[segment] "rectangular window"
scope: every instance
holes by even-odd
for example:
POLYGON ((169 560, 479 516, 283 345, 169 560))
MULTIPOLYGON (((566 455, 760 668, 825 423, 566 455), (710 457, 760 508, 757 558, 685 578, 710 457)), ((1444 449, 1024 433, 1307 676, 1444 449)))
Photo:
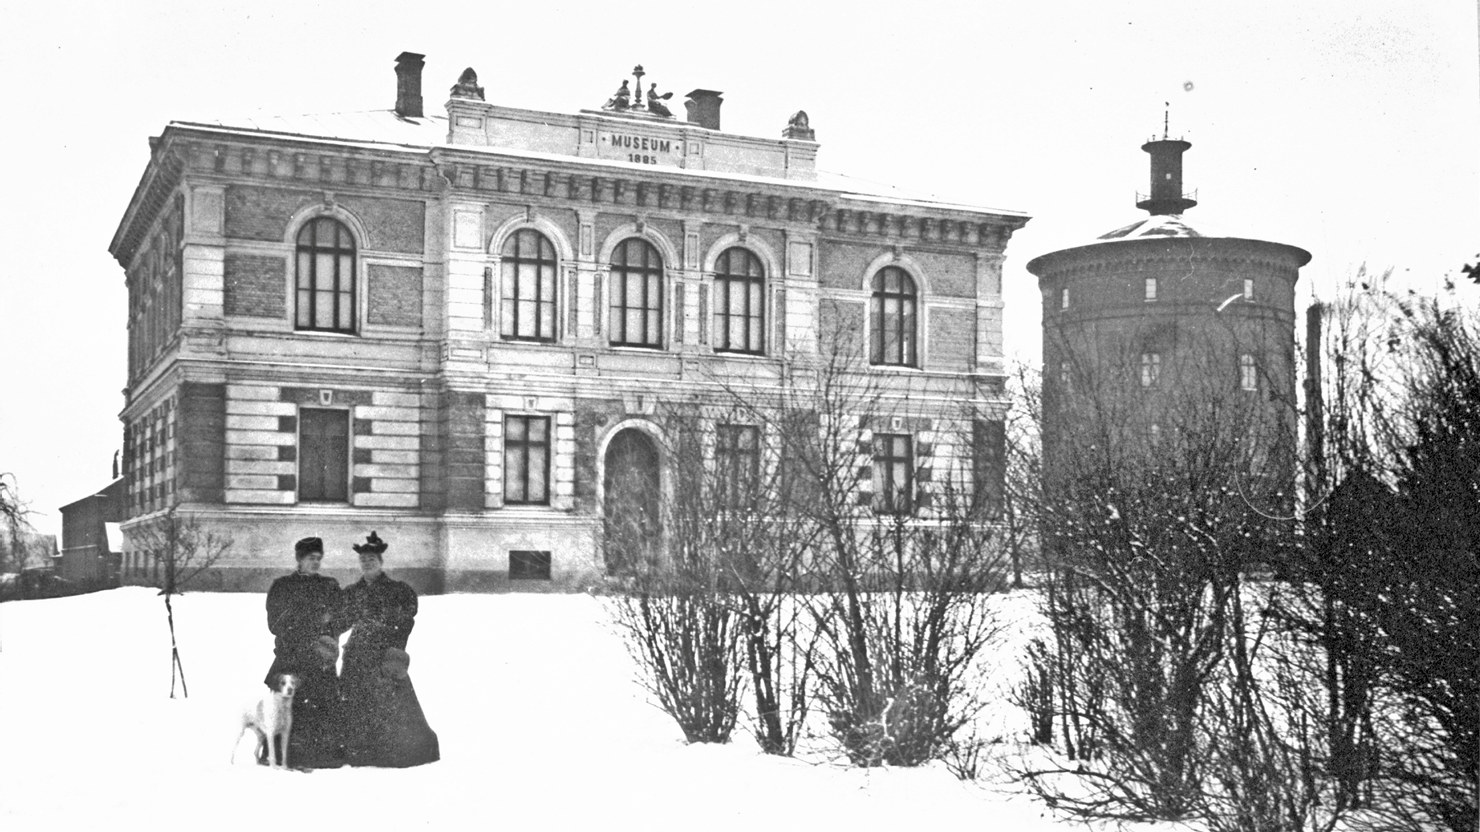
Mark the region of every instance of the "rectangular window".
POLYGON ((749 505, 760 473, 760 435, 758 427, 747 425, 721 424, 717 426, 716 447, 716 489, 720 505, 729 508, 741 508, 749 505))
POLYGON ((1006 468, 1005 422, 999 419, 989 420, 973 420, 972 450, 973 498, 974 507, 992 517, 1000 516, 1005 492, 1006 468))
POLYGON ((510 580, 551 580, 551 571, 552 557, 550 551, 510 550, 508 566, 510 580))
POLYGON ((1144 290, 1145 296, 1145 301, 1150 302, 1157 300, 1158 281, 1156 277, 1147 277, 1145 280, 1145 286, 1144 290))
POLYGON ((348 502, 348 491, 350 429, 349 412, 345 410, 301 408, 299 412, 299 437, 298 496, 299 502, 348 502))
POLYGON ((547 505, 549 501, 550 441, 549 418, 538 416, 511 416, 504 417, 504 503, 509 504, 528 504, 547 505))
POLYGON ((1152 388, 1159 386, 1159 380, 1161 357, 1159 353, 1142 353, 1141 358, 1141 373, 1140 380, 1142 388, 1152 388))
POLYGON ((1245 278, 1243 282, 1243 300, 1250 301, 1254 300, 1254 280, 1251 278, 1245 278))
POLYGON ((1070 306, 1070 290, 1066 287, 1060 289, 1060 309, 1068 309, 1070 306))
POLYGON ((906 514, 911 512, 913 507, 913 466, 912 437, 907 434, 881 434, 874 434, 873 447, 873 479, 875 512, 889 514, 906 514))
POLYGON ((1062 389, 1067 391, 1072 389, 1072 379, 1071 366, 1068 361, 1061 361, 1059 367, 1059 382, 1062 389))
POLYGON ((1247 391, 1256 391, 1258 388, 1257 367, 1254 356, 1250 354, 1241 354, 1239 360, 1240 382, 1241 389, 1247 391))

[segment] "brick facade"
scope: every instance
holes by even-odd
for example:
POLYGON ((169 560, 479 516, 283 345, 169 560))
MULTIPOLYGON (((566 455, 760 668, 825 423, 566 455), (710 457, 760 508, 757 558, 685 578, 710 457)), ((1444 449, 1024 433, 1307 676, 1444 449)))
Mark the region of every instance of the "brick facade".
POLYGON ((422 324, 423 269, 416 267, 370 264, 366 266, 367 278, 368 300, 367 320, 373 324, 384 324, 400 326, 418 326, 422 324))
POLYGON ((224 260, 224 309, 226 315, 273 318, 285 318, 287 314, 286 300, 287 286, 286 261, 282 256, 266 256, 227 251, 224 260))

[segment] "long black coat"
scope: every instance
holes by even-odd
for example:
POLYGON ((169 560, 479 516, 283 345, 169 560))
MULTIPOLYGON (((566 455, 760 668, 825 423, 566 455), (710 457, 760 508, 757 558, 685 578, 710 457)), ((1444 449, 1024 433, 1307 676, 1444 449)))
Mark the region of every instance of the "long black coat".
POLYGON ((346 756, 351 765, 402 767, 419 765, 440 759, 438 739, 426 720, 407 672, 409 657, 405 650, 418 608, 417 596, 410 586, 381 573, 373 582, 362 579, 344 590, 344 611, 352 631, 345 647, 342 679, 346 756))
POLYGON ((342 746, 339 701, 339 681, 336 673, 334 652, 318 640, 326 636, 335 643, 345 628, 341 594, 337 580, 327 576, 295 572, 275 580, 269 590, 266 601, 267 625, 275 638, 274 659, 264 682, 274 688, 279 674, 292 673, 299 677, 300 683, 294 698, 294 722, 289 763, 296 766, 318 767, 339 765, 342 746))

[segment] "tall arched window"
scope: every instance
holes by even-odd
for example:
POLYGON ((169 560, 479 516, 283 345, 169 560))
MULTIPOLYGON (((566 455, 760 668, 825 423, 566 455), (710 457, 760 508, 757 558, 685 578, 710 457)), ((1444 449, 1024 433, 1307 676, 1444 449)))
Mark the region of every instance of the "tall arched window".
POLYGON ((318 217, 307 222, 298 234, 296 252, 296 312, 295 325, 296 329, 353 333, 356 326, 356 244, 346 225, 330 217, 318 217))
POLYGON ((914 281, 903 269, 889 265, 874 275, 871 305, 871 364, 917 366, 916 333, 916 313, 917 295, 914 281))
POLYGON ((618 245, 612 256, 610 279, 610 343, 615 346, 662 348, 663 292, 663 260, 658 251, 647 241, 639 238, 629 238, 618 245))
POLYGON ((550 342, 555 339, 556 308, 555 303, 557 263, 553 245, 544 235, 532 229, 519 229, 503 245, 501 266, 502 274, 501 335, 506 339, 550 342))
POLYGON ((764 311, 765 273, 759 258, 749 250, 736 247, 722 252, 716 262, 714 289, 714 307, 715 313, 714 344, 715 350, 756 354, 764 353, 765 316, 764 311))

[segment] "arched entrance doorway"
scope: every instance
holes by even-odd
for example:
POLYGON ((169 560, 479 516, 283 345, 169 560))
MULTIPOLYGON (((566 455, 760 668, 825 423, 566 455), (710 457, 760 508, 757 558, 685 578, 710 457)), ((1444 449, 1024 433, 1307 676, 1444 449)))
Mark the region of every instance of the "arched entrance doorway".
POLYGON ((661 550, 661 536, 659 453, 652 439, 639 429, 627 428, 618 432, 609 443, 604 457, 603 502, 604 558, 608 574, 624 574, 638 565, 656 563, 661 550))

